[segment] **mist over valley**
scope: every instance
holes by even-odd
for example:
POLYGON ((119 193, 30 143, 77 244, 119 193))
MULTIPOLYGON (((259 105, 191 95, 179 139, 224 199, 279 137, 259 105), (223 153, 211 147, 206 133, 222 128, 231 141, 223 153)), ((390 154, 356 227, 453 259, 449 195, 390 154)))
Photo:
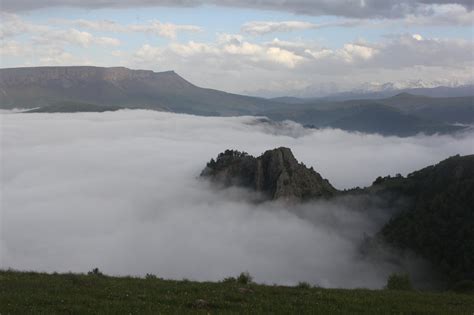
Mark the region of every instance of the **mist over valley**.
MULTIPOLYGON (((369 186, 380 175, 406 174, 456 154, 472 153, 472 133, 401 138, 348 132, 333 129, 311 130, 291 122, 276 126, 268 125, 253 117, 216 118, 138 110, 121 110, 116 112, 61 114, 30 114, 2 112, 2 235, 1 266, 24 270, 85 272, 96 266, 108 274, 119 275, 144 275, 149 272, 167 278, 215 281, 248 270, 258 282, 292 284, 303 280, 326 287, 357 287, 382 288, 388 275, 401 267, 389 263, 365 260, 358 253, 364 235, 374 235, 389 218, 391 213, 382 208, 360 209, 356 199, 349 202, 343 200, 317 201, 298 205, 275 201, 254 204, 251 190, 233 187, 222 190, 199 178, 199 174, 211 157, 229 148, 246 151, 257 156, 268 149, 283 146, 290 147, 298 160, 313 167, 339 189, 369 186)), ((415 258, 409 268, 418 268, 415 258)))

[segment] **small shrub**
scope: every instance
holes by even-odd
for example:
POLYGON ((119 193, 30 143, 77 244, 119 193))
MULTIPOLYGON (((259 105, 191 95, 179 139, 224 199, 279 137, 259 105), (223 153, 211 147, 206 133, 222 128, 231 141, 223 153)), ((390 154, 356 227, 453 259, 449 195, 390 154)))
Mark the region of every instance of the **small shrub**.
POLYGON ((225 283, 233 283, 237 282, 237 279, 234 277, 227 277, 223 279, 222 282, 225 283))
POLYGON ((88 275, 99 276, 104 276, 104 274, 98 269, 100 268, 93 268, 92 270, 88 272, 88 275))
POLYGON ((309 283, 305 282, 299 282, 296 287, 299 289, 310 289, 311 287, 311 285, 309 283))
POLYGON ((247 272, 243 272, 238 276, 237 281, 241 284, 249 284, 251 283, 253 279, 251 275, 247 272))
POLYGON ((389 277, 387 281, 386 289, 391 290, 403 290, 407 291, 409 290, 413 290, 413 289, 410 278, 409 278, 408 274, 398 274, 394 273, 389 276, 389 277))
POLYGON ((452 290, 458 293, 474 293, 474 281, 470 280, 463 280, 458 282, 453 286, 452 290))
POLYGON ((157 279, 156 275, 148 273, 147 273, 145 277, 145 279, 150 280, 152 280, 157 279))

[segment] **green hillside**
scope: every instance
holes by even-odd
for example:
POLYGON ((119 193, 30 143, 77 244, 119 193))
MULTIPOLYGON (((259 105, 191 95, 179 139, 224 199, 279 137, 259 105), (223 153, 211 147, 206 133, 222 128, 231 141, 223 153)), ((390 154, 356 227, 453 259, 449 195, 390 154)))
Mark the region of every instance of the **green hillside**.
POLYGON ((410 174, 406 177, 379 178, 371 188, 373 190, 379 190, 392 195, 399 194, 412 201, 409 205, 396 215, 383 227, 381 234, 388 243, 403 249, 411 249, 430 261, 452 282, 461 281, 474 281, 474 155, 455 156, 436 164, 410 174))

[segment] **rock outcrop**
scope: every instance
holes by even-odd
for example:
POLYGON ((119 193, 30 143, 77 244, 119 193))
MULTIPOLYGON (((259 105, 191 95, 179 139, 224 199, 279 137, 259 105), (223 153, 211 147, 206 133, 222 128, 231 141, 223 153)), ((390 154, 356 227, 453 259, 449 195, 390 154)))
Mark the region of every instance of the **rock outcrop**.
POLYGON ((219 154, 216 160, 212 159, 201 173, 201 177, 206 177, 225 186, 238 186, 250 188, 261 193, 270 199, 302 200, 302 201, 319 198, 328 198, 334 196, 338 191, 325 179, 312 168, 308 168, 303 164, 297 161, 289 148, 280 147, 276 149, 270 150, 256 158, 243 152, 228 150, 223 153, 219 154))

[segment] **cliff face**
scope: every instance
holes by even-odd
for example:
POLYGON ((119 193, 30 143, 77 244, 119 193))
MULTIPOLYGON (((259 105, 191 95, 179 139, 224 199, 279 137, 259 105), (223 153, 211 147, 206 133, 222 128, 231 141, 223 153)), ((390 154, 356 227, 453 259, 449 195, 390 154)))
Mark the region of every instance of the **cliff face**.
POLYGON ((241 152, 228 150, 218 156, 216 160, 211 160, 201 174, 201 176, 210 178, 214 181, 224 184, 226 186, 239 186, 251 188, 258 192, 262 193, 270 199, 301 200, 307 200, 319 198, 328 198, 333 196, 338 192, 330 183, 319 174, 311 168, 308 168, 303 164, 297 162, 290 149, 282 147, 276 149, 270 150, 256 158, 245 153, 241 152))
POLYGON ((80 83, 91 81, 118 82, 128 80, 151 80, 158 76, 179 77, 172 71, 162 72, 158 73, 148 70, 132 70, 122 67, 115 67, 107 68, 88 66, 73 66, 71 67, 52 67, 14 68, 0 69, 0 81, 1 85, 6 87, 20 85, 38 84, 40 86, 45 86, 54 81, 65 84, 80 83))

